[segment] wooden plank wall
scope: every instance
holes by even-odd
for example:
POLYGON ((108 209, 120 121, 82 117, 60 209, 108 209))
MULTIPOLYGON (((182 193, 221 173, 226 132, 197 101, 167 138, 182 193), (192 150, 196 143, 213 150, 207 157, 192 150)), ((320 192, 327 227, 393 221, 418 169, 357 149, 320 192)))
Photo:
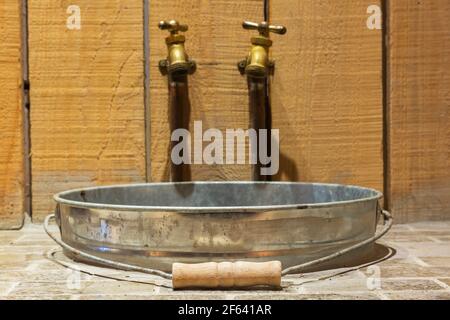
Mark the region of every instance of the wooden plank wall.
POLYGON ((389 150, 390 168, 387 176, 390 192, 390 206, 398 222, 408 222, 422 220, 450 219, 450 2, 446 0, 429 0, 425 1, 404 0, 400 1, 389 1, 389 21, 390 37, 389 56, 390 60, 389 73, 389 150))
POLYGON ((18 228, 22 225, 24 216, 24 192, 23 188, 24 178, 23 144, 22 101, 21 35, 21 9, 19 1, 3 1, 0 5, 0 66, 1 70, 0 85, 0 229, 18 228))
MULTIPOLYGON (((382 58, 382 31, 367 29, 367 7, 380 4, 381 0, 299 1, 271 1, 270 18, 272 23, 285 25, 289 30, 285 36, 273 36, 272 56, 276 61, 276 72, 272 82, 273 127, 280 129, 281 172, 275 178, 282 180, 317 181, 356 184, 383 190, 383 148, 387 151, 387 171, 385 176, 390 208, 399 222, 445 219, 450 218, 450 128, 449 124, 450 84, 450 3, 446 0, 412 1, 387 1, 389 34, 388 63, 387 145, 383 147, 382 58)), ((191 121, 203 120, 203 129, 248 128, 248 102, 246 80, 236 71, 236 63, 248 53, 252 33, 241 28, 242 19, 260 21, 263 17, 263 0, 213 1, 175 0, 169 5, 162 1, 150 1, 150 137, 150 168, 146 168, 144 97, 143 0, 99 0, 29 0, 29 61, 31 88, 32 207, 34 220, 39 221, 54 208, 52 196, 57 191, 90 185, 145 181, 146 175, 153 181, 169 180, 169 137, 167 79, 158 72, 158 61, 166 56, 165 35, 157 26, 157 21, 165 19, 177 19, 189 25, 186 46, 188 53, 198 64, 197 72, 190 77, 191 121), (81 30, 69 30, 66 25, 70 4, 81 8, 81 30)), ((0 5, 0 62, 2 69, 0 94, 0 228, 18 228, 23 222, 24 194, 20 37, 20 2, 8 1, 0 5)), ((192 180, 245 180, 250 178, 250 166, 196 166, 192 168, 192 180)))
MULTIPOLYGON (((222 130, 229 128, 248 128, 249 123, 248 108, 248 94, 246 80, 237 70, 237 62, 246 57, 251 46, 250 41, 251 34, 241 27, 243 19, 261 21, 263 17, 263 0, 221 0, 207 1, 185 0, 172 0, 169 5, 163 1, 150 1, 150 81, 151 135, 151 177, 153 181, 169 181, 170 158, 169 153, 170 133, 168 120, 168 99, 167 78, 161 75, 158 68, 158 61, 166 57, 167 51, 164 39, 168 33, 160 31, 157 26, 160 20, 176 19, 190 27, 186 35, 186 49, 191 58, 197 62, 197 72, 189 78, 191 112, 190 116, 191 132, 193 122, 200 119, 203 123, 203 131, 213 127, 222 130)), ((252 168, 248 165, 223 165, 219 166, 193 165, 191 174, 192 180, 250 180, 252 168)))
POLYGON ((29 34, 31 97, 32 200, 33 220, 38 221, 55 208, 51 196, 56 192, 72 188, 92 185, 146 181, 145 150, 143 32, 143 0, 122 1, 118 0, 29 0, 29 34), (78 5, 81 11, 81 29, 68 30, 66 23, 68 16, 67 8, 71 5, 78 5))
POLYGON ((304 1, 272 1, 270 18, 273 24, 283 24, 288 28, 288 32, 284 37, 272 36, 274 41, 272 55, 276 62, 276 69, 272 85, 273 128, 280 128, 280 173, 277 178, 284 180, 291 180, 355 184, 383 190, 383 142, 382 63, 382 31, 377 29, 370 30, 366 23, 369 16, 367 10, 370 5, 380 5, 380 1, 357 0, 333 1, 302 0, 304 1))

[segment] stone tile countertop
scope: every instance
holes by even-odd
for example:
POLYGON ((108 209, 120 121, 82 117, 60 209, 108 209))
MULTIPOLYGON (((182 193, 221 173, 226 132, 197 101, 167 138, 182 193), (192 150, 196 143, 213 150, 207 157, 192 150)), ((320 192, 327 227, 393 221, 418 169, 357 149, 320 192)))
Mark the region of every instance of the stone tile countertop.
POLYGON ((148 275, 89 266, 73 262, 63 256, 59 247, 43 232, 42 225, 28 224, 22 229, 17 231, 0 231, 0 300, 9 299, 415 299, 450 299, 450 220, 441 222, 425 222, 401 225, 395 225, 385 238, 379 241, 380 245, 391 250, 392 254, 390 258, 371 265, 365 265, 358 268, 331 270, 284 277, 282 283, 282 290, 276 291, 261 290, 249 291, 172 291, 169 281, 148 275), (61 265, 50 259, 53 252, 53 258, 69 267, 61 265))

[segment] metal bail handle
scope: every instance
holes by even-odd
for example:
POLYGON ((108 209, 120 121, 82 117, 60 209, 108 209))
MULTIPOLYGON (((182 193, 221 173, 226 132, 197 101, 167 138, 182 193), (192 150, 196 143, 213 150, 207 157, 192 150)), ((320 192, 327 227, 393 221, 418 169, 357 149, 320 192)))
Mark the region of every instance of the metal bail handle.
POLYGON ((113 261, 86 253, 72 247, 56 237, 49 230, 49 223, 50 219, 54 219, 55 215, 51 214, 46 217, 44 223, 44 230, 53 240, 63 248, 79 256, 96 263, 118 269, 136 271, 154 275, 167 279, 172 280, 172 285, 174 289, 202 288, 219 289, 242 287, 249 287, 259 285, 269 286, 273 288, 279 288, 281 283, 281 277, 293 273, 298 273, 311 266, 320 264, 338 257, 360 248, 379 239, 387 233, 392 226, 393 222, 391 214, 383 209, 381 213, 384 219, 384 225, 381 231, 370 238, 344 249, 327 256, 282 270, 280 261, 275 261, 258 263, 250 262, 232 262, 189 264, 173 263, 172 274, 154 269, 141 267, 113 261))

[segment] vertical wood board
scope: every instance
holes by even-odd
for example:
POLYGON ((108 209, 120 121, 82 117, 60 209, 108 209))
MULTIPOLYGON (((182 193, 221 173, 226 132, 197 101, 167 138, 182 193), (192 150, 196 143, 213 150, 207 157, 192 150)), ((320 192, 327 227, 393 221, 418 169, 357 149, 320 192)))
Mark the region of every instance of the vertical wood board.
POLYGON ((450 2, 446 0, 433 0, 421 1, 403 0, 401 1, 389 1, 389 61, 389 158, 390 162, 388 175, 391 209, 398 222, 409 222, 423 220, 450 219, 450 2))
POLYGON ((146 181, 145 157, 144 85, 143 36, 143 0, 122 1, 116 0, 75 0, 29 0, 29 31, 31 98, 32 195, 33 219, 40 220, 54 208, 52 197, 54 193, 68 189, 85 186, 146 181), (78 6, 81 20, 80 29, 76 28, 77 9, 69 6, 78 6), (72 16, 75 20, 67 21, 72 16))
POLYGON ((271 87, 273 118, 273 128, 280 129, 280 172, 277 179, 285 180, 355 184, 383 190, 383 134, 382 69, 382 31, 378 29, 369 29, 366 22, 372 13, 367 13, 369 6, 374 5, 380 6, 380 1, 354 0, 337 1, 331 0, 320 1, 305 0, 303 1, 271 1, 271 23, 285 25, 289 32, 284 36, 273 35, 272 57, 276 61, 275 72, 271 87))
POLYGON ((0 66, 1 70, 0 85, 0 229, 18 228, 22 225, 24 216, 24 166, 23 143, 22 86, 21 49, 21 10, 20 1, 3 1, 0 5, 0 66))

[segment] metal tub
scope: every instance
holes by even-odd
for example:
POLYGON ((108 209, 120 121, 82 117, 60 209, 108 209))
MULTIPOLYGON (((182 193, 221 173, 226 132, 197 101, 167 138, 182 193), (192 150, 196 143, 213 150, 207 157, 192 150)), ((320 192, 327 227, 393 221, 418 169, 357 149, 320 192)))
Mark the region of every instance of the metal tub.
MULTIPOLYGON (((56 195, 56 218, 63 242, 84 252, 115 261, 169 271, 173 262, 193 263, 211 261, 259 261, 280 260, 284 268, 322 257, 374 236, 379 213, 378 201, 382 195, 375 190, 353 186, 281 182, 187 182, 183 183, 154 183, 86 188, 63 192, 56 195)), ((359 254, 368 254, 369 246, 359 254)))

